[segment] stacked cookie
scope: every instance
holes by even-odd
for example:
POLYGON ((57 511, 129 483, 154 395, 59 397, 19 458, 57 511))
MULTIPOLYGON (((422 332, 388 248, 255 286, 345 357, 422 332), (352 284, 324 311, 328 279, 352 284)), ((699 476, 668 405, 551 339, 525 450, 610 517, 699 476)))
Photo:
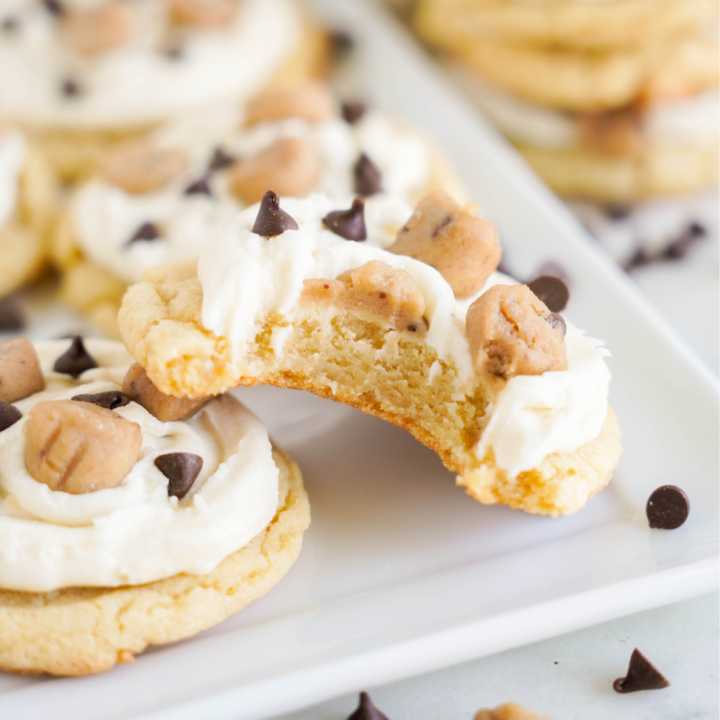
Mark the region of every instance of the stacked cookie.
POLYGON ((718 177, 718 53, 717 30, 718 3, 714 0, 620 0, 616 2, 591 2, 580 0, 420 0, 412 20, 421 38, 445 53, 449 65, 486 113, 515 143, 537 172, 560 194, 610 201, 625 201, 690 192, 714 186, 718 177))

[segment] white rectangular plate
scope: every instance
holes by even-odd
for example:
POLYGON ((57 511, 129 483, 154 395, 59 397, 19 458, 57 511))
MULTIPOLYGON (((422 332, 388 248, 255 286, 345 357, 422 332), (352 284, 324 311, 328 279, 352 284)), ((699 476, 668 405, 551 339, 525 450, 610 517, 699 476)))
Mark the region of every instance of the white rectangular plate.
MULTIPOLYGON (((447 150, 477 202, 498 226, 514 267, 529 275, 544 259, 559 259, 571 275, 572 294, 569 316, 592 335, 607 340, 614 376, 611 399, 623 431, 625 452, 613 483, 576 516, 555 520, 530 516, 501 507, 483 507, 463 494, 434 455, 398 428, 344 407, 297 392, 260 388, 239 392, 302 466, 314 512, 301 558, 282 583, 255 605, 214 629, 185 642, 152 651, 102 676, 79 679, 31 679, 0 675, 0 716, 15 720, 121 720, 130 719, 245 720, 269 717, 343 693, 498 651, 709 590, 716 586, 718 547, 718 390, 716 381, 657 316, 637 290, 591 241, 564 207, 536 179, 501 138, 455 92, 418 48, 375 6, 361 2, 313 0, 317 10, 334 25, 349 29, 359 42, 356 76, 364 97, 428 130, 447 150), (674 532, 649 531, 644 515, 645 500, 655 486, 676 483, 688 492, 693 508, 686 526, 674 532)), ((35 334, 56 335, 65 329, 59 314, 36 321, 35 334)))

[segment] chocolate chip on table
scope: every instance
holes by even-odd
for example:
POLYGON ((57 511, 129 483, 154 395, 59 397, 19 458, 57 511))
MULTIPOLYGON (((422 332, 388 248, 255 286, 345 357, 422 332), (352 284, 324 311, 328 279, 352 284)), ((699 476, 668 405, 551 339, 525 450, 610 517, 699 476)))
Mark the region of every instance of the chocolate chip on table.
POLYGON ((128 242, 130 244, 140 241, 153 241, 161 237, 158 227, 153 222, 146 222, 141 225, 132 236, 128 242))
POLYGON ((22 417, 22 413, 13 405, 0 400, 0 432, 4 431, 19 421, 22 417))
POLYGON ((628 693, 645 690, 663 689, 667 687, 671 684, 656 667, 636 648, 632 653, 626 677, 616 679, 613 684, 613 689, 619 693, 628 693))
POLYGON ((7 296, 0 299, 0 331, 15 331, 22 330, 26 324, 25 314, 21 305, 15 296, 7 296))
POLYGON ((64 13, 64 7, 60 0, 43 0, 43 3, 46 9, 54 16, 59 17, 64 13))
POLYGON ((75 401, 87 402, 103 408, 111 410, 128 405, 131 399, 124 393, 120 391, 107 391, 93 394, 80 394, 70 398, 75 401))
POLYGON ((233 164, 237 159, 224 151, 221 147, 217 147, 214 152, 209 164, 208 169, 210 173, 227 168, 233 164))
POLYGON ((350 209, 342 211, 334 211, 327 214, 322 220, 323 224, 331 231, 337 235, 351 241, 364 241, 367 237, 367 232, 364 217, 364 201, 362 197, 356 197, 353 201, 350 209))
POLYGON ((268 190, 264 195, 261 201, 256 220, 253 227, 252 232, 265 237, 269 237, 279 235, 289 230, 297 230, 298 226, 295 220, 287 213, 280 208, 279 197, 276 192, 272 190, 268 190))
POLYGON ((381 172, 366 154, 362 153, 353 168, 355 193, 367 197, 383 192, 381 172))
POLYGON ((69 375, 76 379, 85 371, 91 369, 98 367, 97 363, 87 351, 84 346, 83 341, 81 336, 75 336, 72 340, 71 345, 68 350, 55 361, 53 368, 55 372, 69 375))
POLYGON ((527 283, 527 285, 530 289, 551 311, 555 313, 563 311, 567 305, 569 298, 569 289, 566 283, 559 277, 552 275, 542 275, 527 283))
POLYGON ((341 105, 341 115, 346 122, 352 125, 362 118, 365 114, 367 109, 365 105, 358 101, 344 101, 341 105))
POLYGON ((155 460, 155 464, 158 468, 168 479, 168 495, 181 499, 188 493, 201 470, 203 465, 203 459, 196 454, 181 452, 159 455, 155 460))
POLYGON ((388 720, 387 716, 386 716, 377 709, 366 692, 361 692, 360 694, 358 707, 346 720, 388 720))
POLYGON ((73 98, 78 97, 81 93, 81 88, 78 82, 71 78, 64 78, 61 84, 61 91, 63 95, 67 98, 73 98))
POLYGON ((186 195, 203 194, 211 197, 214 196, 210 187, 208 177, 201 177, 201 178, 192 183, 185 189, 184 194, 186 195))
POLYGON ((664 529, 669 530, 676 529, 683 525, 687 519, 690 509, 689 498, 681 488, 671 485, 666 485, 658 488, 651 494, 646 506, 646 513, 650 527, 654 529, 664 529))

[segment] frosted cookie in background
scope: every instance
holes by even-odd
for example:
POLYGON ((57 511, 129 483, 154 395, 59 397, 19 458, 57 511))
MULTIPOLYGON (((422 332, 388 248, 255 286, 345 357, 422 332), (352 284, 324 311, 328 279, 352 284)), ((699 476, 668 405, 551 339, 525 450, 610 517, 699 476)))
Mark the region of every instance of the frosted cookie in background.
POLYGON ((94 171, 106 150, 119 141, 141 136, 164 122, 222 101, 243 101, 270 84, 292 84, 324 71, 329 44, 325 33, 313 24, 292 0, 5 0, 0 8, 0 114, 29 131, 42 144, 63 178, 70 181, 94 171))
POLYGON ((235 106, 213 113, 205 112, 162 127, 142 140, 119 145, 108 157, 102 172, 76 189, 60 222, 53 246, 53 256, 63 275, 61 295, 70 305, 88 315, 104 331, 115 335, 117 310, 126 285, 139 281, 145 270, 164 261, 196 258, 206 242, 243 208, 258 201, 269 188, 284 196, 303 196, 319 190, 345 204, 357 193, 365 197, 368 222, 384 226, 392 236, 409 215, 411 205, 423 194, 438 186, 456 194, 463 192, 441 154, 425 136, 385 113, 354 103, 340 103, 321 82, 315 81, 292 88, 262 91, 244 107, 235 106))
POLYGON ((83 675, 111 669, 117 662, 131 662, 145 647, 184 639, 218 623, 268 592, 296 561, 311 517, 298 466, 270 442, 265 427, 229 394, 193 403, 163 396, 150 383, 119 342, 75 339, 34 344, 21 337, 0 343, 0 643, 0 669, 25 674, 83 675))

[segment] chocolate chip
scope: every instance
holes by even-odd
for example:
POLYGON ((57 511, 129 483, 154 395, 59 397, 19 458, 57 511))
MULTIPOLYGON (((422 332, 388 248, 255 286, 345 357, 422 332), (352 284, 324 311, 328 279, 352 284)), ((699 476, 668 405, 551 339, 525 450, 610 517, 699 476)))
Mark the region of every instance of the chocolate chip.
POLYGON ((0 432, 4 431, 19 421, 22 417, 22 413, 13 405, 0 400, 0 432))
POLYGON ((667 687, 671 684, 650 661, 636 648, 632 653, 626 678, 617 678, 613 684, 613 689, 619 693, 627 693, 645 690, 661 689, 667 687))
POLYGON ((631 273, 635 269, 646 265, 650 263, 651 259, 643 248, 639 246, 633 253, 627 261, 623 264, 623 268, 626 272, 631 273))
POLYGON ((0 24, 0 28, 3 32, 10 33, 17 31, 20 25, 19 20, 13 16, 9 16, 4 18, 0 24))
POLYGON ((365 105, 358 101, 347 101, 341 103, 341 113, 343 118, 347 123, 352 124, 356 123, 359 120, 365 115, 367 109, 365 105))
POLYGON ((252 232, 265 237, 275 236, 283 233, 288 230, 297 230, 298 226, 295 220, 287 213, 280 208, 279 202, 279 198, 276 192, 272 190, 268 190, 264 195, 261 201, 256 220, 254 224, 252 232))
POLYGON ((154 241, 160 237, 160 233, 158 228, 153 222, 147 222, 140 225, 140 226, 129 240, 128 245, 139 241, 154 241))
POLYGON ((223 151, 221 147, 215 148, 215 150, 209 164, 208 170, 210 173, 224 169, 232 165, 236 159, 231 155, 223 151))
POLYGON ((155 465, 168 479, 168 495, 181 499, 188 493, 201 470, 203 465, 203 459, 196 454, 181 452, 159 455, 155 460, 155 465))
POLYGON ((688 229, 692 236, 696 238, 705 237, 707 234, 707 228, 699 222, 693 222, 689 225, 688 229))
POLYGON ((353 241, 364 241, 367 237, 367 233, 364 218, 364 201, 362 197, 356 197, 353 201, 350 209, 343 211, 334 211, 327 214, 322 220, 323 224, 331 231, 336 234, 345 239, 353 241))
POLYGON ((26 326, 25 314, 21 305, 17 299, 13 296, 6 296, 0 300, 0 331, 14 331, 21 330, 26 326))
POLYGON ((65 78, 61 84, 61 91, 64 96, 68 98, 73 98, 78 97, 81 93, 81 89, 79 84, 74 79, 70 78, 65 78))
POLYGON ((381 193, 383 189, 382 184, 382 177, 380 171, 365 153, 362 153, 353 168, 354 178, 354 188, 356 193, 366 197, 381 193))
POLYGON ((335 30, 330 33, 331 55, 334 62, 339 63, 346 59, 354 49, 355 45, 355 41, 350 33, 344 30, 335 30))
POLYGON ((185 195, 202 194, 212 197, 213 194, 209 184, 209 178, 205 176, 192 183, 185 189, 184 193, 185 195))
POLYGON ((86 402, 93 404, 106 409, 112 410, 129 404, 130 398, 124 393, 120 391, 107 391, 105 392, 90 394, 80 394, 72 397, 71 400, 86 402))
POLYGON ((53 368, 55 372, 69 375, 77 379, 84 371, 98 367, 97 363, 86 350, 81 336, 74 336, 68 350, 55 361, 53 368))
POLYGON ((46 9, 54 16, 59 17, 63 15, 64 11, 64 7, 60 0, 43 0, 43 3, 46 9))
POLYGON ((561 327, 561 330, 563 337, 565 336, 567 331, 567 327, 566 323, 561 315, 557 313, 551 312, 545 319, 552 328, 561 327))
POLYGON ((374 706, 369 696, 365 691, 360 693, 358 708, 346 719, 349 720, 388 720, 388 718, 374 706))
POLYGON ((604 208, 606 214, 610 219, 618 221, 628 218, 632 211, 631 206, 622 204, 612 203, 608 203, 604 208))
POLYGON ((551 275, 542 275, 527 283, 530 290, 554 313, 563 311, 565 308, 569 299, 569 290, 567 285, 561 278, 551 275))
POLYGON ((687 519, 690 509, 689 498, 681 488, 671 485, 666 485, 658 488, 651 494, 646 506, 646 514, 651 528, 671 530, 680 527, 687 519))
POLYGON ((180 45, 172 45, 167 47, 162 51, 163 55, 170 60, 175 61, 182 59, 184 55, 184 48, 180 45))

